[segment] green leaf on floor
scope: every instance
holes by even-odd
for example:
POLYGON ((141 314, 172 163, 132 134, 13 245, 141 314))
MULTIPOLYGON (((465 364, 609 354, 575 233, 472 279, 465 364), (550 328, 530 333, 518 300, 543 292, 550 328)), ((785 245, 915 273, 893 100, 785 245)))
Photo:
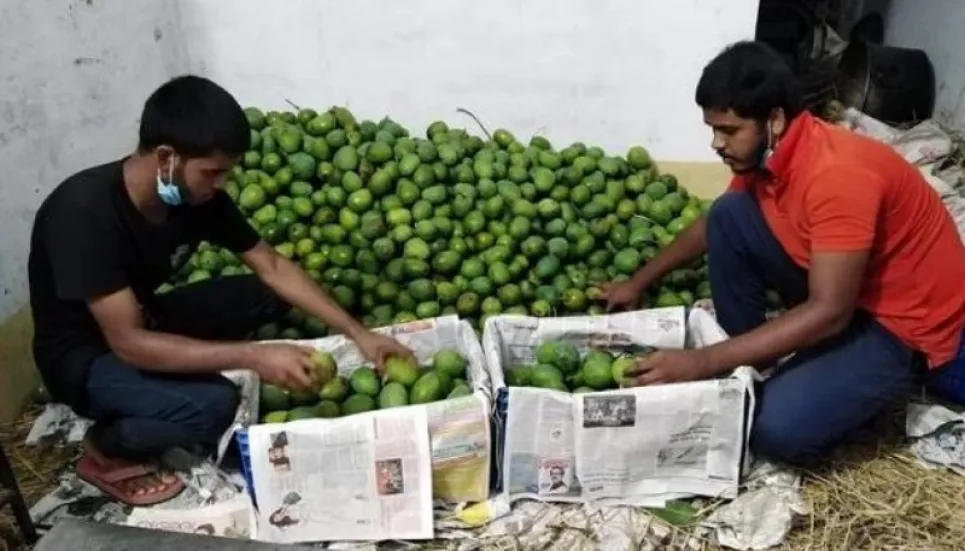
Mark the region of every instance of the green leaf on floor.
POLYGON ((664 508, 644 508, 649 512, 661 520, 673 526, 686 526, 695 524, 698 520, 698 511, 689 502, 681 501, 669 501, 664 508))

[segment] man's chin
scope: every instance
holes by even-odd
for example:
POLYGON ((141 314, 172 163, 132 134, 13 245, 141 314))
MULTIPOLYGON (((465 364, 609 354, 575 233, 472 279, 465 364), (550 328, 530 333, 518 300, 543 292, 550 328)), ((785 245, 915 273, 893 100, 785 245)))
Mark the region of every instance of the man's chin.
POLYGON ((199 206, 204 204, 210 201, 214 198, 214 195, 204 197, 196 197, 192 196, 188 198, 185 202, 190 206, 199 206))
POLYGON ((749 173, 754 172, 755 168, 756 167, 728 160, 725 160, 724 163, 731 170, 734 175, 744 175, 749 173))

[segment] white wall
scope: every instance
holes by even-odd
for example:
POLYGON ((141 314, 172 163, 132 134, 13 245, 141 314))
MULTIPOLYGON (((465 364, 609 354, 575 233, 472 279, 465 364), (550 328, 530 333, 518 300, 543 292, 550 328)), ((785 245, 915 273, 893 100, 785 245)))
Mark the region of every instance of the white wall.
POLYGON ((563 145, 579 139, 621 153, 631 144, 644 144, 662 160, 717 161, 709 146, 710 136, 692 99, 702 66, 728 42, 753 37, 758 0, 495 0, 486 3, 467 0, 152 0, 5 0, 0 7, 0 164, 3 168, 0 245, 0 320, 27 301, 25 274, 29 230, 39 201, 63 178, 84 167, 118 157, 135 146, 138 111, 149 92, 170 76, 189 71, 205 74, 228 88, 242 103, 272 108, 288 106, 283 100, 324 108, 334 104, 349 105, 360 117, 377 119, 387 114, 413 129, 421 129, 437 118, 473 129, 472 121, 454 111, 461 106, 474 112, 492 129, 505 126, 522 139, 538 131, 563 145))
POLYGON ((965 25, 965 0, 896 0, 891 2, 886 14, 885 42, 889 45, 918 48, 927 52, 935 69, 937 91, 935 117, 957 128, 965 128, 965 44, 962 37, 962 32, 965 25))
POLYGON ((471 127, 472 121, 454 111, 460 107, 469 109, 492 127, 508 127, 521 138, 539 132, 562 144, 582 139, 621 153, 632 143, 646 144, 660 159, 718 161, 709 146, 710 136, 694 103, 694 89, 702 66, 727 43, 754 36, 758 0, 491 0, 485 3, 471 0, 291 0, 273 3, 270 10, 262 0, 234 0, 231 11, 217 0, 182 0, 182 17, 194 67, 216 78, 247 103, 283 107, 285 97, 296 103, 325 107, 335 103, 346 104, 363 117, 376 118, 388 113, 406 126, 423 128, 437 118, 471 127))
POLYGON ((27 302, 26 268, 29 234, 37 207, 51 189, 74 171, 113 159, 133 149, 136 143, 137 118, 145 98, 156 85, 184 68, 182 48, 168 45, 180 43, 170 0, 65 1, 61 0, 7 0, 0 9, 0 166, 3 170, 0 187, 0 320, 6 317, 27 302))

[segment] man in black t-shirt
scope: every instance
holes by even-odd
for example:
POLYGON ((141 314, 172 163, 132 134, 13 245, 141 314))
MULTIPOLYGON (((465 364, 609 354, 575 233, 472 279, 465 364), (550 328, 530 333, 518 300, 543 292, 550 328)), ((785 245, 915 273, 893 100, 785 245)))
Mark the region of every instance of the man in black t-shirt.
POLYGON ((162 85, 146 102, 140 124, 138 151, 121 160, 82 171, 61 183, 41 205, 33 227, 29 265, 30 296, 35 328, 34 351, 37 365, 53 397, 96 421, 85 439, 85 455, 77 464, 78 475, 125 503, 143 505, 160 502, 177 494, 184 486, 177 478, 148 466, 171 448, 209 450, 233 420, 238 401, 237 388, 218 372, 234 368, 254 369, 264 381, 292 388, 310 388, 313 370, 312 349, 289 344, 259 344, 240 342, 249 331, 286 313, 291 303, 354 340, 364 355, 379 366, 389 354, 412 354, 395 340, 366 330, 335 303, 299 268, 261 240, 221 188, 228 173, 248 146, 250 130, 241 107, 224 89, 201 77, 185 76, 162 85), (199 282, 156 296, 153 291, 181 265, 201 241, 209 241, 237 253, 254 274, 199 282))

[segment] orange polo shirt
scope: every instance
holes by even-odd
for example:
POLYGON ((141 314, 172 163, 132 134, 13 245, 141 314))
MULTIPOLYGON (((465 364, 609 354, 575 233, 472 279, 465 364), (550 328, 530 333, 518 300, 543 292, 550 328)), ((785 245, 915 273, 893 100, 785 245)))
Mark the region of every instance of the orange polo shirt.
POLYGON ((796 118, 766 164, 771 176, 736 176, 729 189, 751 191, 756 196, 768 226, 794 262, 807 270, 812 253, 870 250, 869 262, 856 306, 868 312, 907 345, 926 354, 930 368, 938 367, 955 357, 965 322, 965 250, 952 218, 945 209, 937 192, 927 183, 917 169, 886 144, 827 123, 805 113, 796 118))

